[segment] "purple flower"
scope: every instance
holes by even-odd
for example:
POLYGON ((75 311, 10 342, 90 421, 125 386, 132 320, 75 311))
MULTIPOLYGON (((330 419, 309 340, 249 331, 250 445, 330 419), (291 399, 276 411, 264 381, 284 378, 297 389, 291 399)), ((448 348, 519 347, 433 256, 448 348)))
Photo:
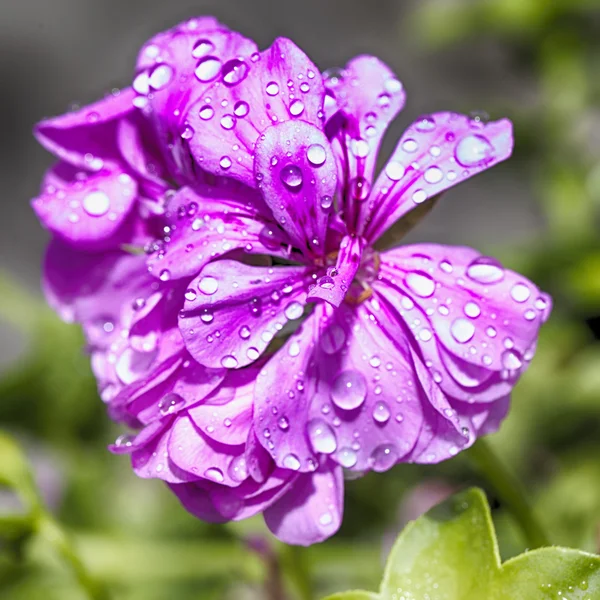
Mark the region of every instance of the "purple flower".
POLYGON ((385 471, 398 462, 440 462, 473 443, 477 436, 495 430, 507 411, 510 391, 533 356, 538 329, 550 311, 550 300, 528 280, 473 250, 428 244, 379 250, 383 234, 394 225, 394 236, 444 190, 508 157, 512 148, 511 124, 505 120, 487 123, 449 112, 422 116, 407 130, 381 174, 374 176, 377 151, 386 127, 404 105, 403 86, 376 57, 358 56, 343 70, 323 74, 294 43, 281 37, 266 51, 209 18, 191 20, 150 40, 142 49, 132 86, 77 112, 43 122, 36 128, 39 140, 62 160, 49 174, 34 209, 53 237, 46 259, 45 288, 50 302, 64 318, 82 323, 101 394, 112 418, 140 430, 136 436, 121 437, 111 449, 130 454, 137 475, 164 479, 189 511, 205 520, 224 521, 263 512, 268 526, 284 542, 306 544, 322 540, 337 531, 343 514, 343 469, 385 471))

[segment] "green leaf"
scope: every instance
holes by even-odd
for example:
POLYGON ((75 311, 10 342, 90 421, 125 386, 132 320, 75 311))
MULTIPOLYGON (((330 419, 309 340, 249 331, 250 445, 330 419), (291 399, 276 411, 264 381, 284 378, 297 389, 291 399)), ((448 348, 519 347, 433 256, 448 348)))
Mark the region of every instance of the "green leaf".
POLYGON ((414 600, 424 598, 431 600, 548 600, 559 598, 590 600, 600 597, 600 557, 580 551, 554 547, 544 548, 528 552, 501 564, 489 509, 483 491, 472 489, 456 495, 407 526, 398 539, 390 555, 379 594, 354 591, 329 596, 328 600, 414 600))
POLYGON ((37 508, 39 504, 39 497, 27 459, 14 439, 9 435, 0 430, 0 484, 8 487, 17 493, 28 506, 28 509, 37 508))

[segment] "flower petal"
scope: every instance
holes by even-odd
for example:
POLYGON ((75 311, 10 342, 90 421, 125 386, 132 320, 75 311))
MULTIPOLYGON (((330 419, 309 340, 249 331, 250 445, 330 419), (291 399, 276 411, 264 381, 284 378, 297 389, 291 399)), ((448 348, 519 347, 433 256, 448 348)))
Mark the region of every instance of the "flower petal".
POLYGON ((108 246, 116 247, 126 239, 116 240, 110 239, 124 222, 133 207, 137 193, 137 184, 131 176, 123 172, 103 173, 69 184, 66 188, 53 190, 33 200, 32 205, 38 217, 44 226, 67 243, 85 248, 100 248, 108 246))
POLYGON ((215 507, 206 488, 209 487, 202 481, 194 482, 178 484, 169 484, 169 487, 177 497, 185 509, 191 514, 204 521, 214 523, 225 523, 231 519, 223 516, 215 507))
POLYGON ((185 187, 179 190, 169 203, 167 218, 170 224, 170 230, 166 239, 148 259, 148 267, 157 278, 168 276, 169 280, 193 277, 210 261, 237 249, 241 249, 248 254, 267 254, 290 258, 288 236, 273 222, 269 211, 256 191, 241 185, 232 180, 225 180, 214 186, 200 185, 195 190, 185 187))
POLYGON ((288 492, 264 512, 264 518, 267 525, 277 538, 286 543, 290 544, 306 546, 323 541, 334 534, 340 527, 343 513, 343 493, 344 487, 342 469, 329 459, 324 459, 318 470, 313 473, 300 475, 291 486, 288 492))
POLYGON ((354 470, 387 470, 410 453, 417 442, 424 423, 424 405, 432 405, 457 430, 454 415, 442 413, 449 406, 439 393, 430 398, 418 379, 407 339, 403 335, 395 338, 388 335, 390 316, 375 298, 353 308, 344 303, 335 311, 327 305, 317 305, 315 311, 277 354, 264 367, 258 379, 255 394, 255 425, 260 440, 279 466, 307 471, 314 467, 317 455, 328 454, 343 467, 354 470))
POLYGON ((221 260, 207 265, 199 276, 191 283, 186 295, 186 301, 179 319, 179 326, 187 349, 198 362, 207 366, 237 368, 245 366, 256 360, 265 350, 271 341, 289 320, 294 320, 302 317, 306 298, 306 290, 310 273, 305 267, 283 267, 274 268, 252 267, 235 261, 221 260))
POLYGON ((325 83, 327 90, 325 101, 325 107, 333 105, 339 110, 327 124, 327 130, 339 160, 346 187, 342 192, 342 207, 346 220, 352 231, 360 207, 362 195, 367 193, 371 186, 379 148, 387 127, 403 107, 406 99, 403 87, 389 67, 374 56, 361 55, 351 60, 343 70, 331 70, 325 74, 325 83))
POLYGON ((254 146, 260 135, 270 125, 287 121, 304 122, 320 127, 322 123, 321 114, 324 92, 321 76, 315 66, 302 51, 289 40, 279 37, 269 49, 259 54, 242 53, 222 68, 223 78, 212 85, 203 97, 190 107, 186 115, 188 124, 192 131, 202 133, 192 136, 188 141, 190 150, 197 162, 208 172, 233 177, 250 186, 254 186, 254 146))
POLYGON ((349 288, 360 265, 362 253, 365 246, 363 238, 350 237, 346 236, 342 240, 339 253, 335 267, 328 269, 327 274, 319 278, 314 285, 309 288, 308 300, 320 299, 325 300, 334 306, 339 306, 343 300, 349 288))
POLYGON ((313 125, 300 121, 287 121, 268 127, 258 141, 255 148, 255 164, 256 178, 265 200, 272 211, 275 219, 288 234, 296 246, 305 254, 323 257, 325 250, 325 238, 332 200, 336 190, 337 180, 336 166, 331 148, 323 132, 313 125))
POLYGON ((39 143, 52 153, 75 166, 93 171, 98 171, 105 167, 115 168, 122 164, 116 141, 116 132, 119 121, 136 110, 132 102, 135 96, 134 89, 127 88, 116 92, 99 101, 73 112, 45 120, 36 125, 34 132, 39 143))
POLYGON ((452 113, 435 113, 420 118, 404 133, 390 159, 375 183, 367 201, 363 203, 358 230, 372 244, 396 221, 415 207, 467 178, 471 177, 509 157, 513 148, 512 124, 506 119, 485 124, 463 115, 452 113))
POLYGON ((490 401, 506 396, 533 356, 539 327, 549 314, 551 300, 532 283, 520 275, 501 266, 499 262, 468 248, 423 244, 390 250, 381 255, 380 281, 373 287, 393 306, 404 323, 404 329, 413 339, 413 344, 430 364, 432 376, 446 393, 458 399, 474 401, 490 401))

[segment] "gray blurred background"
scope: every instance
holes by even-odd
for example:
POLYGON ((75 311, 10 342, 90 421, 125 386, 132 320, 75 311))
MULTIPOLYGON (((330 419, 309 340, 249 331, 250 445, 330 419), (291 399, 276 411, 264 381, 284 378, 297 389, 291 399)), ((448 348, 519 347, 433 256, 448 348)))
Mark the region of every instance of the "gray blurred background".
MULTIPOLYGON (((432 55, 414 38, 408 17, 419 0, 125 0, 0 0, 0 82, 3 102, 0 114, 0 176, 2 193, 0 219, 4 226, 0 241, 1 266, 34 293, 39 293, 40 264, 47 238, 30 209, 29 200, 36 195, 42 174, 53 160, 34 140, 30 131, 37 120, 98 99, 112 88, 129 85, 138 48, 154 33, 193 15, 210 14, 267 47, 277 35, 288 36, 304 49, 321 69, 340 66, 357 53, 372 53, 387 62, 402 80, 408 92, 408 104, 385 138, 382 159, 389 153, 403 129, 420 114, 439 110, 474 111, 485 109, 494 119, 505 115, 505 107, 535 102, 535 92, 529 79, 518 68, 506 47, 487 39, 472 40, 467 44, 432 55)), ((518 158, 450 192, 422 224, 410 235, 410 239, 470 245, 483 250, 496 244, 522 241, 541 224, 529 178, 524 175, 518 158)), ((0 325, 0 365, 5 365, 23 349, 23 341, 5 325, 0 325)))

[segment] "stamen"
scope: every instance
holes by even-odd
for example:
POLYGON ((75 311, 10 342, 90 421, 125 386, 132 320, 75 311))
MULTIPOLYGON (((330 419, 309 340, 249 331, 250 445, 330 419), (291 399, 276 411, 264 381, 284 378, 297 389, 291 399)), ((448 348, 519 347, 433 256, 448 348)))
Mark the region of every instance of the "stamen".
POLYGON ((365 289, 356 297, 346 294, 345 301, 352 305, 358 305, 372 297, 373 291, 371 287, 366 284, 362 284, 365 289))

